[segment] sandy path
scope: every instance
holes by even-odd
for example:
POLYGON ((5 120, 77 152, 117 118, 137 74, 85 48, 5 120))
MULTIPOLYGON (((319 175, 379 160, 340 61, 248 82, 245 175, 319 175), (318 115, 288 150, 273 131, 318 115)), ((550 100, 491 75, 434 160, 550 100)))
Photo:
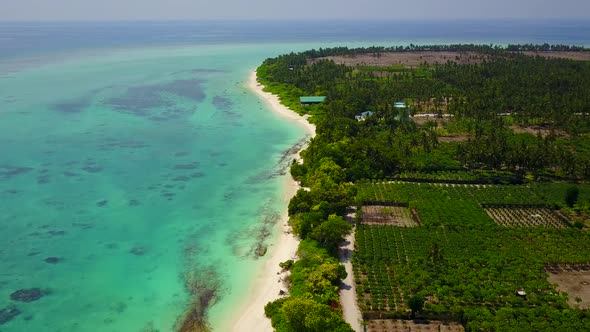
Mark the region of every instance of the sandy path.
MULTIPOLYGON (((228 318, 227 325, 219 331, 260 332, 273 332, 270 320, 264 316, 264 307, 267 303, 280 298, 279 292, 288 290, 279 279, 283 276, 280 272, 279 263, 291 259, 295 258, 299 240, 291 234, 290 229, 287 223, 288 217, 286 210, 282 217, 278 234, 269 248, 262 267, 252 284, 244 286, 250 289, 245 299, 233 316, 228 318)), ((315 126, 306 121, 306 117, 302 117, 281 104, 278 97, 263 91, 263 86, 257 83, 256 73, 252 72, 248 79, 246 86, 268 104, 269 108, 285 119, 301 125, 311 137, 315 136, 315 126)), ((287 204, 300 187, 288 174, 284 180, 285 193, 283 199, 287 204)))
POLYGON ((356 332, 362 332, 363 330, 361 324, 362 316, 356 300, 356 291, 352 266, 352 255, 354 248, 354 232, 345 238, 345 242, 339 247, 339 256, 340 262, 344 265, 348 275, 342 282, 340 289, 340 300, 342 305, 344 320, 349 323, 356 332))

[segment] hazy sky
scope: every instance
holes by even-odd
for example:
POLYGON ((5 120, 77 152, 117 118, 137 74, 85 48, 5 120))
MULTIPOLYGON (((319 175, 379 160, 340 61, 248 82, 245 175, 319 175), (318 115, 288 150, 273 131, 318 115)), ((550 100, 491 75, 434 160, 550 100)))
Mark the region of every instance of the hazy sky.
POLYGON ((422 19, 487 18, 575 18, 590 19, 590 0, 404 0, 223 0, 0 0, 0 20, 153 20, 196 19, 326 19, 352 18, 361 19, 373 18, 380 19, 422 19))

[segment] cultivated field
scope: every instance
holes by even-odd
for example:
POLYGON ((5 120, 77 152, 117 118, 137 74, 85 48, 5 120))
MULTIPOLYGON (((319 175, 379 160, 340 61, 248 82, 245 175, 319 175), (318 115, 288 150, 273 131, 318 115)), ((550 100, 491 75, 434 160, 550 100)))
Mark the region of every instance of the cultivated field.
MULTIPOLYGON (((424 308, 416 313, 418 318, 458 321, 462 318, 453 314, 459 307, 464 313, 485 310, 493 312, 510 307, 517 307, 530 312, 533 318, 539 308, 548 312, 558 312, 567 304, 590 309, 590 263, 590 244, 582 231, 570 226, 560 212, 548 207, 562 204, 567 187, 561 184, 525 185, 497 185, 391 182, 358 183, 357 199, 368 204, 363 207, 364 218, 370 218, 356 227, 353 258, 353 271, 358 303, 369 331, 450 331, 456 328, 443 325, 413 325, 407 320, 411 313, 408 303, 417 297, 424 299, 424 308), (384 215, 396 220, 414 210, 420 213, 420 225, 416 227, 398 227, 384 215), (571 262, 576 264, 552 266, 549 262, 571 262), (396 209, 387 210, 392 204, 396 209), (552 274, 548 279, 546 270, 552 274), (519 291, 526 291, 524 297, 519 291)), ((438 173, 432 176, 438 179, 446 174, 438 173)), ((462 178, 468 174, 449 174, 462 178)), ((543 326, 540 330, 550 330, 543 326)), ((410 177, 420 178, 409 173, 410 177)))
POLYGON ((485 208, 486 213, 499 225, 509 227, 543 227, 564 228, 568 227, 568 225, 564 218, 554 211, 548 208, 530 208, 524 207, 520 208, 516 207, 496 207, 492 208, 485 208))
POLYGON ((409 258, 401 228, 388 226, 360 226, 357 230, 355 245, 355 250, 369 262, 374 259, 387 264, 355 264, 354 268, 359 306, 363 312, 372 311, 394 311, 403 312, 407 310, 402 289, 397 278, 396 267, 406 263, 409 258))

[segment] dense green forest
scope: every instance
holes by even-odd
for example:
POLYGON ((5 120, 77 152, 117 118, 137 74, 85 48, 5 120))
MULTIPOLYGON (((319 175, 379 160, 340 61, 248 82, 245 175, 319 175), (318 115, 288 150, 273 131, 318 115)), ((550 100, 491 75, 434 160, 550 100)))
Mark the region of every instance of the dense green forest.
MULTIPOLYGON (((588 179, 590 175, 590 157, 587 138, 590 127, 590 94, 586 92, 590 83, 590 62, 527 56, 521 54, 485 46, 464 46, 470 50, 476 50, 487 56, 480 63, 460 65, 452 62, 438 65, 424 65, 409 71, 393 72, 385 77, 377 77, 373 71, 342 65, 326 60, 308 64, 310 57, 368 51, 352 51, 344 48, 315 51, 286 55, 266 60, 258 71, 260 81, 282 97, 284 103, 297 111, 312 114, 319 133, 305 155, 307 168, 319 167, 321 159, 328 157, 344 169, 347 180, 354 181, 365 178, 385 178, 407 170, 430 171, 477 169, 510 171, 520 176, 531 174, 537 177, 555 176, 572 179, 588 179), (411 114, 424 112, 427 104, 429 113, 452 116, 451 120, 441 123, 434 117, 422 124, 410 121, 392 106, 395 101, 407 101, 411 114), (300 95, 326 95, 329 100, 325 104, 303 107, 297 104, 300 95), (534 126, 546 128, 544 135, 513 131, 513 126, 534 126), (459 142, 444 142, 438 138, 442 135, 460 135, 466 140, 459 142), (370 110, 374 115, 361 122, 355 120, 355 115, 370 110)), ((306 169, 296 171, 306 181, 306 169)), ((461 46, 449 46, 451 50, 461 46)))
POLYGON ((416 315, 459 321, 468 330, 502 331, 517 330, 524 324, 532 326, 530 330, 585 329, 590 321, 586 312, 568 307, 566 299, 546 280, 545 264, 588 263, 590 258, 585 222, 590 208, 590 189, 580 183, 590 179, 590 62, 527 55, 521 52, 588 51, 572 45, 539 45, 510 45, 504 48, 490 45, 458 45, 319 49, 267 59, 257 70, 258 78, 268 91, 280 96, 282 103, 301 114, 310 114, 318 132, 302 155, 304 163, 292 162, 291 175, 310 190, 299 190, 289 205, 290 226, 302 240, 296 261, 283 262, 282 267, 291 271, 289 296, 268 304, 265 310, 277 331, 351 331, 339 313, 338 286, 345 273, 336 258, 336 247, 353 228, 343 217, 349 206, 358 206, 357 244, 354 261, 357 290, 372 300, 358 303, 369 320, 373 311, 403 319, 416 315), (418 52, 459 52, 470 59, 466 64, 450 59, 444 63, 423 63, 419 65, 347 66, 322 57, 384 56, 389 52, 418 52), (416 227, 364 225, 361 218, 365 204, 399 204, 420 219, 416 227), (534 210, 551 218, 551 224, 525 220, 513 224, 511 219, 534 210), (306 106, 299 105, 299 96, 327 96, 326 103, 306 106), (526 300, 513 294, 518 288, 528 291, 526 300), (405 102, 407 108, 394 108, 394 102, 405 102), (369 110, 371 115, 359 120, 356 116, 369 110), (397 273, 389 274, 393 264, 397 273))

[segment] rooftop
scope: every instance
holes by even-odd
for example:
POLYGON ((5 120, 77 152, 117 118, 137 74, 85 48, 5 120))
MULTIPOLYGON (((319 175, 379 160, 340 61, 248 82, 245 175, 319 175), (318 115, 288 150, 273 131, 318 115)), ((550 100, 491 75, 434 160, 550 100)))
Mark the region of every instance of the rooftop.
POLYGON ((365 111, 355 116, 356 120, 358 121, 362 121, 366 119, 368 117, 373 115, 374 113, 370 111, 365 111))
POLYGON ((303 103, 320 103, 325 101, 326 100, 326 96, 301 96, 300 98, 300 102, 303 103))

